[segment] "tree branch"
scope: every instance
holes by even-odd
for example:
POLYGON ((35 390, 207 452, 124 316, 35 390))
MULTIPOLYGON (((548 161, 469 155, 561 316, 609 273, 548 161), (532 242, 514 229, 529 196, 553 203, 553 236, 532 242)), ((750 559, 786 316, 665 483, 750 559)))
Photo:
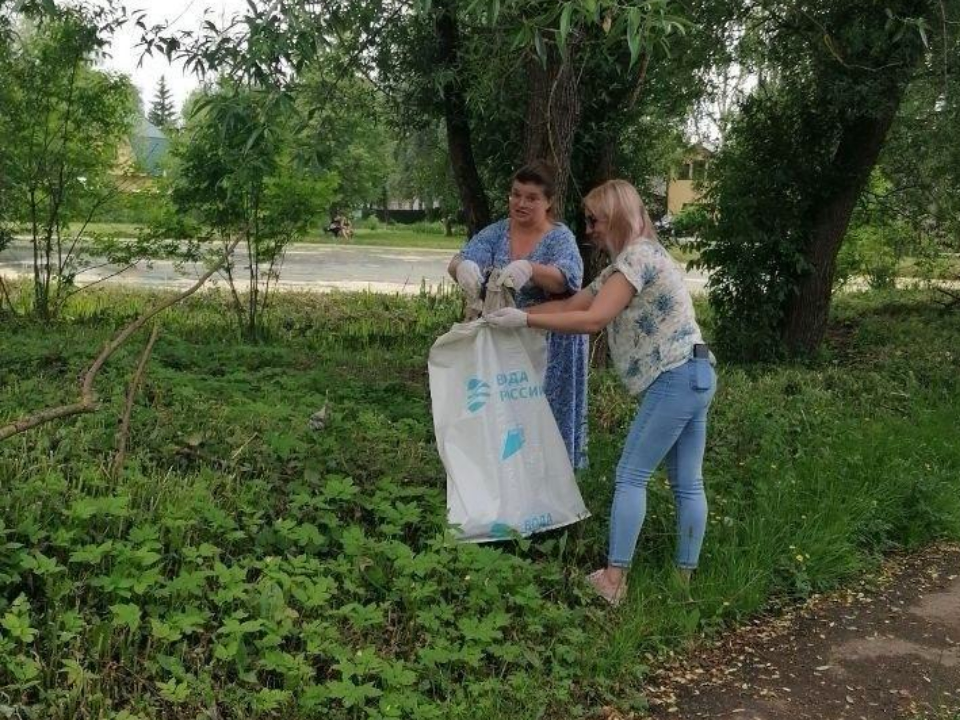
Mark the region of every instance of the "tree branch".
POLYGON ((154 317, 193 294, 215 273, 225 264, 240 240, 236 240, 225 250, 224 257, 199 278, 195 284, 183 292, 164 301, 148 312, 127 325, 111 340, 106 343, 100 353, 83 375, 80 390, 80 402, 47 409, 22 418, 0 427, 0 441, 27 431, 50 421, 79 414, 94 412, 100 407, 93 385, 97 375, 105 363, 122 344, 154 317))
MULTIPOLYGON (((106 282, 120 275, 137 266, 137 262, 127 264, 123 268, 83 286, 78 287, 72 291, 61 295, 55 306, 55 312, 59 313, 69 300, 80 292, 86 291, 98 285, 106 282)), ((103 264, 84 269, 84 273, 93 270, 109 265, 109 263, 103 263, 103 264)))
POLYGON ((111 469, 111 476, 116 478, 122 470, 126 455, 126 446, 130 428, 130 423, 134 401, 142 381, 146 366, 159 333, 159 325, 154 325, 147 343, 143 351, 134 375, 131 380, 126 397, 126 402, 120 425, 117 434, 117 449, 111 469))
POLYGON ((2 276, 0 276, 0 292, 2 292, 2 297, 15 315, 17 314, 16 309, 13 303, 9 294, 8 288, 3 280, 2 276))
POLYGON ((942 307, 944 311, 949 311, 960 306, 960 294, 953 292, 946 288, 939 286, 933 289, 949 298, 947 299, 937 301, 942 307))

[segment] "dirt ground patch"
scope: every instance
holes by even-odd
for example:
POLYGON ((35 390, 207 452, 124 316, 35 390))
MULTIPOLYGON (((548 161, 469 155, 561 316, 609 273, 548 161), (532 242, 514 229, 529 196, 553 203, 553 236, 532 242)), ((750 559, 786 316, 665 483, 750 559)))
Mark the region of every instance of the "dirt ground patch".
POLYGON ((930 547, 919 554, 895 558, 886 564, 881 574, 850 590, 827 597, 815 597, 804 605, 771 618, 762 618, 706 647, 696 647, 653 676, 648 690, 653 718, 740 720, 873 720, 916 717, 920 714, 960 710, 960 544, 930 547))

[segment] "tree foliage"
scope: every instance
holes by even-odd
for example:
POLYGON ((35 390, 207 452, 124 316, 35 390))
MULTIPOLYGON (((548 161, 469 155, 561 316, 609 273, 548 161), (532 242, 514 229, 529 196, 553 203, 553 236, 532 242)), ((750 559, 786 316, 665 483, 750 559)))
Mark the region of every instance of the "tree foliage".
POLYGON ((171 199, 179 215, 189 215, 197 224, 197 234, 231 247, 238 239, 244 254, 239 264, 234 256, 226 263, 224 273, 228 282, 240 330, 250 340, 260 335, 263 316, 279 274, 287 244, 303 236, 311 223, 332 198, 337 178, 333 172, 310 174, 296 160, 296 149, 291 140, 289 117, 271 94, 256 89, 223 87, 198 100, 172 150, 171 199))
POLYGON ((0 221, 7 238, 14 227, 25 227, 33 248, 34 311, 44 319, 55 315, 73 289, 73 282, 84 263, 80 238, 86 224, 116 196, 116 185, 108 171, 115 165, 119 141, 129 133, 136 112, 135 95, 128 80, 93 68, 94 55, 103 50, 115 30, 127 20, 123 10, 108 2, 94 6, 45 3, 24 3, 15 10, 2 7, 5 27, 0 74, 0 96, 4 100, 0 137, 0 221), (67 225, 74 221, 81 230, 70 234, 67 225))
POLYGON ((715 181, 709 195, 714 221, 705 229, 700 263, 711 270, 711 301, 717 313, 719 338, 729 351, 750 356, 812 352, 818 347, 825 330, 839 247, 903 96, 928 50, 931 22, 939 13, 940 3, 911 0, 889 3, 883 12, 870 1, 816 3, 793 0, 769 0, 755 5, 752 20, 759 29, 753 50, 764 58, 764 81, 746 101, 711 172, 715 181))
POLYGON ((169 90, 166 83, 165 76, 161 76, 155 95, 148 113, 147 118, 152 124, 160 128, 165 128, 173 125, 176 120, 176 113, 173 102, 172 95, 169 90))
MULTIPOLYGON (((305 77, 318 72, 330 91, 325 102, 336 102, 340 87, 359 75, 376 83, 391 103, 393 126, 410 133, 443 119, 451 166, 472 229, 489 218, 487 187, 495 198, 502 194, 502 179, 522 161, 545 156, 559 167, 562 184, 580 195, 595 178, 571 178, 571 157, 580 128, 582 93, 600 101, 585 104, 595 124, 607 127, 602 147, 615 146, 623 124, 613 120, 636 107, 652 53, 663 59, 691 26, 686 5, 670 0, 651 0, 627 5, 611 0, 571 0, 565 3, 422 1, 413 5, 365 0, 343 0, 321 6, 280 0, 265 7, 253 6, 222 27, 209 23, 201 36, 152 33, 145 38, 145 48, 185 59, 189 67, 203 72, 214 68, 239 82, 251 82, 283 92, 297 92, 305 77)), ((596 166, 596 158, 583 159, 583 167, 596 166)), ((687 43, 686 51, 711 44, 687 43)))
POLYGON ((334 173, 336 177, 336 192, 331 202, 341 210, 354 209, 379 202, 394 170, 394 142, 387 119, 387 110, 383 96, 369 80, 355 76, 340 78, 333 83, 320 67, 305 72, 297 88, 291 110, 299 120, 292 126, 290 138, 301 151, 301 159, 308 167, 334 173))
POLYGON ((925 59, 918 77, 908 90, 877 166, 886 184, 872 198, 886 213, 905 223, 926 242, 948 252, 960 252, 960 79, 960 35, 955 22, 930 28, 931 51, 925 59))
POLYGON ((397 144, 395 151, 395 170, 390 182, 390 194, 394 197, 409 199, 417 198, 422 201, 432 219, 442 219, 446 223, 448 232, 452 234, 452 224, 459 221, 459 200, 450 164, 444 128, 441 124, 435 123, 420 129, 409 131, 397 144))

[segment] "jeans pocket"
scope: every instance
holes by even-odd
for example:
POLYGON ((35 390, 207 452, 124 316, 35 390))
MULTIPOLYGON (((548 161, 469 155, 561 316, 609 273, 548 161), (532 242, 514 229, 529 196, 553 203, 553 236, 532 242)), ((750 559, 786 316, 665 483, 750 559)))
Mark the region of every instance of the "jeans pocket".
POLYGON ((699 358, 692 360, 693 367, 692 374, 692 388, 698 392, 706 392, 712 388, 714 380, 714 371, 708 359, 704 358, 699 358))

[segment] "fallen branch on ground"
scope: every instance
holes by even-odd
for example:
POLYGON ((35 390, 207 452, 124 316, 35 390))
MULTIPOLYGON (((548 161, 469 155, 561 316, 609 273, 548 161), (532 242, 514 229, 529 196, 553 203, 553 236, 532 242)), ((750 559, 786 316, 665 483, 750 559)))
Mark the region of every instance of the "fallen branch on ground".
POLYGON ((942 287, 936 287, 935 290, 950 298, 946 300, 938 300, 937 302, 942 306, 945 311, 951 310, 957 307, 960 307, 960 294, 953 292, 952 291, 942 287))
POLYGON ((93 385, 97 375, 105 363, 121 345, 155 316, 190 296, 200 289, 212 275, 218 271, 227 262, 240 240, 236 240, 226 249, 223 258, 200 277, 195 284, 183 292, 162 302, 156 307, 127 325, 111 340, 107 342, 100 353, 82 377, 79 402, 67 405, 51 408, 32 414, 0 427, 0 441, 24 432, 51 421, 80 414, 90 413, 99 409, 99 403, 93 385))
MULTIPOLYGON (((2 293, 2 297, 0 300, 5 300, 11 311, 16 315, 16 309, 9 294, 7 286, 4 282, 2 277, 0 277, 0 293, 2 293)), ((2 302, 0 302, 0 310, 2 310, 2 302)))
POLYGON ((159 327, 154 325, 149 339, 144 349, 137 367, 128 389, 125 406, 117 436, 117 448, 111 470, 111 475, 116 478, 121 471, 125 460, 127 439, 129 435, 130 423, 134 401, 142 381, 146 366, 159 333, 159 327))

